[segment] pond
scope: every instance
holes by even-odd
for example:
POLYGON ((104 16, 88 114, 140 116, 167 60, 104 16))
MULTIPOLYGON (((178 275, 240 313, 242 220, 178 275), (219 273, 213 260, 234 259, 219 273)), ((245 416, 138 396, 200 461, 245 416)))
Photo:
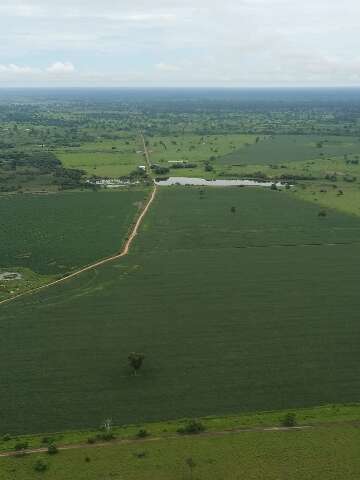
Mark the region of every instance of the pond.
MULTIPOLYGON (((217 180, 208 180, 200 178, 178 177, 170 177, 165 180, 161 180, 156 182, 157 185, 162 186, 180 185, 185 186, 189 185, 196 186, 211 186, 220 187, 243 186, 250 186, 271 187, 274 182, 264 182, 249 180, 227 180, 223 179, 217 180)), ((284 187, 284 184, 280 183, 276 183, 277 187, 284 187)))

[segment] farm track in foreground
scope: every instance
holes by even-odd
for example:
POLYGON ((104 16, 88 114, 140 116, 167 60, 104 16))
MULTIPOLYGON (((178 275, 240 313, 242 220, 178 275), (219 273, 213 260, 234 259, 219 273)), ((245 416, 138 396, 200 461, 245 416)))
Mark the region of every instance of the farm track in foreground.
MULTIPOLYGON (((128 255, 131 245, 138 233, 139 228, 143 220, 155 198, 158 188, 154 181, 153 189, 149 198, 140 212, 138 217, 123 247, 120 252, 116 254, 86 266, 59 279, 46 284, 31 290, 26 291, 4 300, 0 301, 0 305, 9 303, 19 298, 36 293, 40 291, 65 282, 70 279, 76 277, 85 272, 96 268, 121 258, 128 255)), ((143 134, 139 133, 144 146, 144 152, 149 172, 150 172, 150 161, 148 152, 143 134)))
MULTIPOLYGON (((61 446, 57 447, 59 451, 82 449, 88 449, 102 447, 112 446, 115 444, 120 445, 135 444, 160 441, 166 439, 173 439, 180 438, 185 436, 190 437, 194 437, 193 434, 182 435, 176 434, 170 434, 172 435, 156 436, 143 439, 134 438, 122 439, 105 442, 101 442, 92 444, 86 443, 80 443, 61 446)), ((307 430, 314 428, 312 425, 303 425, 305 426, 283 427, 263 427, 241 428, 217 431, 211 431, 198 434, 197 437, 205 437, 224 436, 250 432, 275 432, 307 430)), ((49 450, 46 446, 40 448, 30 449, 23 451, 26 455, 30 454, 45 453, 49 450)), ((9 457, 13 457, 19 455, 19 451, 9 451, 0 453, 0 458, 9 457)))

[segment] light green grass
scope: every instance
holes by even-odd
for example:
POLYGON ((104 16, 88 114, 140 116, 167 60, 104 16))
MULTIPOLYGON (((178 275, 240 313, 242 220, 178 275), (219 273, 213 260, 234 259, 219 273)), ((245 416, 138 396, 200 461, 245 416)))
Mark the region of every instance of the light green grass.
POLYGON ((349 183, 341 181, 340 182, 332 183, 328 181, 317 181, 315 182, 301 182, 289 193, 298 198, 315 203, 326 210, 327 209, 336 209, 345 213, 353 214, 359 216, 360 214, 360 187, 359 183, 349 183), (338 194, 341 190, 343 194, 338 194))
MULTIPOLYGON (((166 137, 154 137, 148 138, 151 156, 153 163, 158 163, 170 165, 169 161, 187 161, 190 163, 195 163, 207 161, 210 157, 215 156, 215 157, 223 155, 243 146, 247 144, 255 143, 256 136, 252 135, 205 135, 205 136, 185 134, 185 135, 166 137), (160 142, 162 141, 166 145, 166 149, 160 142)), ((176 172, 183 172, 183 170, 176 170, 176 172)))
POLYGON ((41 478, 56 480, 96 480, 100 479, 155 480, 163 479, 230 480, 240 479, 255 480, 261 479, 268 480, 290 479, 297 480, 336 480, 340 479, 357 480, 360 474, 360 458, 358 454, 358 447, 360 440, 360 429, 352 425, 335 425, 328 427, 301 431, 273 432, 245 432, 222 436, 181 437, 148 442, 112 445, 105 447, 64 451, 54 456, 43 454, 33 455, 21 458, 0 458, 0 480, 36 479, 41 478), (34 471, 35 462, 40 458, 48 465, 47 471, 41 474, 34 471), (187 464, 189 458, 193 459, 194 467, 192 476, 187 464))
POLYGON ((94 175, 106 177, 117 177, 126 176, 140 165, 144 164, 144 159, 142 154, 136 152, 143 150, 140 139, 136 137, 126 137, 122 140, 108 140, 100 142, 83 144, 81 147, 65 148, 57 151, 56 154, 66 168, 75 168, 83 170, 89 175, 94 175))
MULTIPOLYGON (((280 411, 258 412, 225 416, 202 417, 198 419, 203 425, 206 432, 217 432, 278 427, 282 426, 284 417, 289 411, 280 411)), ((36 449, 45 447, 50 443, 54 443, 61 447, 88 443, 88 438, 95 439, 97 435, 103 431, 100 425, 98 429, 45 433, 34 435, 21 435, 11 436, 0 434, 0 452, 12 452, 18 443, 27 443, 27 449, 36 449)), ((327 405, 319 407, 291 410, 295 415, 297 426, 313 426, 339 423, 356 423, 360 418, 360 405, 354 404, 352 405, 327 405)), ((150 437, 169 437, 177 434, 178 429, 188 424, 189 419, 185 419, 118 426, 113 425, 111 429, 115 440, 134 440, 141 429, 146 431, 150 437)))

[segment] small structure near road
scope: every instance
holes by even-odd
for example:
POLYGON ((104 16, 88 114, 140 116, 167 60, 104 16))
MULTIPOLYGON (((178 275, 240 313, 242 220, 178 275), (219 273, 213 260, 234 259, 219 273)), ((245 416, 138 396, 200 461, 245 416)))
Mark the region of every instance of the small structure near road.
POLYGON ((10 281, 21 280, 23 275, 17 272, 0 272, 0 281, 10 281))

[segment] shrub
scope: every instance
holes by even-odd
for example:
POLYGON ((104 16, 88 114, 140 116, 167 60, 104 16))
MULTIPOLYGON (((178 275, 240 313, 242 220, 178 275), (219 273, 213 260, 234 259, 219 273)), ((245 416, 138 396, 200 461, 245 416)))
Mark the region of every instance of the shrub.
POLYGON ((177 431, 178 433, 183 434, 198 434, 204 431, 205 427, 200 421, 196 420, 190 420, 184 427, 180 427, 177 431))
POLYGON ((145 451, 139 451, 141 452, 135 452, 134 455, 136 458, 145 458, 147 454, 146 453, 145 451))
POLYGON ((42 438, 42 443, 45 444, 49 444, 47 445, 54 443, 54 439, 51 437, 46 437, 48 436, 42 438))
POLYGON ((24 450, 28 448, 28 442, 20 442, 16 443, 14 447, 15 451, 19 451, 24 450))
POLYGON ((53 455, 58 453, 59 451, 56 445, 54 444, 50 444, 48 447, 48 451, 47 449, 48 454, 53 455))
POLYGON ((11 435, 9 434, 5 434, 2 439, 4 442, 10 441, 11 439, 11 435))
POLYGON ((38 472, 43 472, 47 470, 48 469, 48 465, 44 460, 40 459, 39 459, 35 462, 34 466, 34 470, 38 472))
POLYGON ((96 435, 96 439, 104 441, 110 441, 114 439, 115 439, 115 435, 111 432, 104 432, 96 435))
POLYGON ((90 437, 87 439, 87 443, 90 444, 95 444, 96 442, 96 438, 94 437, 90 437))
POLYGON ((327 212, 325 210, 321 210, 318 214, 319 217, 325 217, 327 216, 327 212))
POLYGON ((294 413, 287 413, 283 418, 281 422, 283 427, 292 427, 296 426, 297 422, 296 421, 296 414, 294 413))
POLYGON ((137 438, 145 438, 150 435, 149 434, 145 429, 140 429, 137 433, 137 435, 136 433, 137 438))

